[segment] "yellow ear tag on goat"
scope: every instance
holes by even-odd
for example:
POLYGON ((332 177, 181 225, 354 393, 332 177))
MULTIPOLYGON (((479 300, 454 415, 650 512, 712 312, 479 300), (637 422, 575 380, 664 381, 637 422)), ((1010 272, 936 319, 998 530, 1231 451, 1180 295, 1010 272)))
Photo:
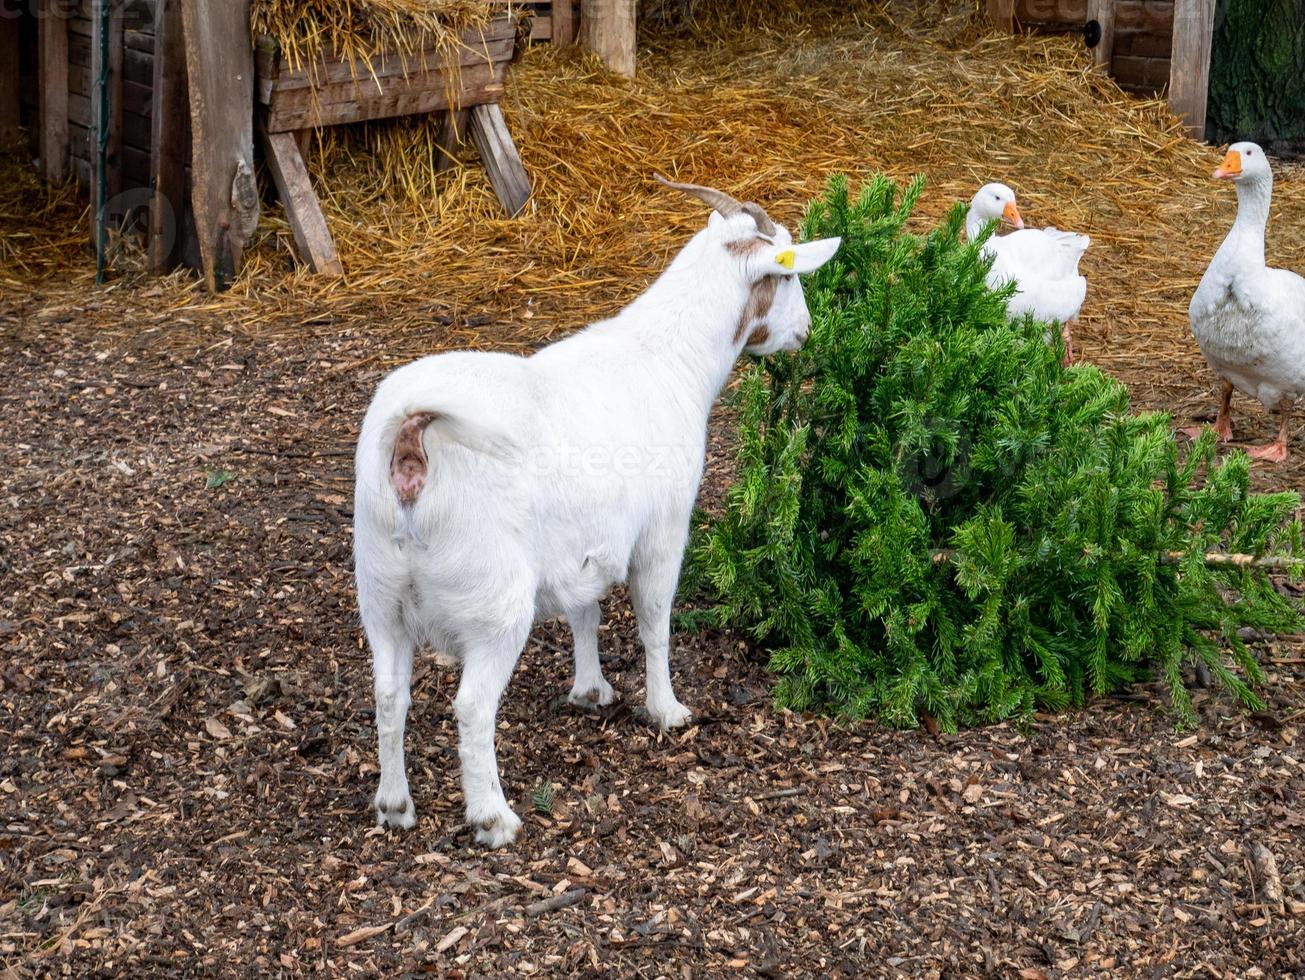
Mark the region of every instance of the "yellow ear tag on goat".
POLYGON ((786 249, 776 253, 775 258, 776 263, 789 270, 793 270, 795 262, 795 252, 791 249, 786 249))

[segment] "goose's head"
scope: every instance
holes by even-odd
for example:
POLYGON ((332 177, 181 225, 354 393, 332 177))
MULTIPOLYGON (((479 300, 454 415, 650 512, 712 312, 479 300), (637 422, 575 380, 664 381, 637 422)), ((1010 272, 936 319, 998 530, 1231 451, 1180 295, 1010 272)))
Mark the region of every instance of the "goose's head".
POLYGON ((1237 142, 1229 147, 1221 164, 1213 173, 1214 179, 1231 180, 1238 183, 1256 183, 1272 177, 1270 164, 1262 148, 1253 142, 1237 142))
POLYGON ((973 199, 971 206, 971 214, 983 223, 998 219, 1013 226, 1017 229, 1022 229, 1024 225, 1017 206, 1015 192, 1008 186, 1001 183, 989 183, 980 188, 973 199))

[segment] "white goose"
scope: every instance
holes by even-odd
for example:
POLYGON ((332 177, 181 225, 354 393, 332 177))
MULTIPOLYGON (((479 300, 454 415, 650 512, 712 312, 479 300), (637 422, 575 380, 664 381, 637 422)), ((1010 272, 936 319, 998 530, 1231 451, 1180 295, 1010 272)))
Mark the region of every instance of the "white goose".
POLYGON ((1014 280, 1018 290, 1010 299, 1008 309, 1013 318, 1029 312, 1040 320, 1061 324, 1066 349, 1065 362, 1073 361, 1071 326, 1076 320, 1086 295, 1087 281, 1078 271, 1079 260, 1090 244, 1089 236, 1055 229, 1025 229, 1011 188, 1001 183, 989 183, 981 188, 973 198, 966 220, 966 234, 973 240, 991 220, 999 219, 1014 226, 1018 230, 1003 236, 992 235, 983 250, 995 258, 988 276, 988 283, 995 288, 1014 280))
POLYGON ((1238 200, 1236 221, 1200 281, 1188 308, 1192 330, 1204 357, 1222 382, 1221 403, 1214 429, 1224 442, 1231 438, 1230 402, 1234 387, 1280 415, 1280 428, 1276 442, 1247 450, 1253 458, 1282 462, 1287 458, 1288 427, 1292 406, 1305 389, 1305 279, 1290 271, 1270 268, 1265 265, 1265 234, 1272 192, 1272 170, 1262 148, 1252 142, 1233 143, 1213 177, 1234 182, 1238 200))

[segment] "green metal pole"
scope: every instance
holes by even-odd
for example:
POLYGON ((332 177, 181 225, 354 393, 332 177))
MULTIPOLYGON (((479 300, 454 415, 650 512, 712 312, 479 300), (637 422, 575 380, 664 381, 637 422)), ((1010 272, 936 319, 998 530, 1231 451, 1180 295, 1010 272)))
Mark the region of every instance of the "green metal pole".
POLYGON ((96 174, 95 224, 96 278, 97 285, 104 282, 106 256, 107 190, 106 184, 109 113, 109 30, 112 0, 98 0, 100 71, 94 81, 98 106, 96 174))

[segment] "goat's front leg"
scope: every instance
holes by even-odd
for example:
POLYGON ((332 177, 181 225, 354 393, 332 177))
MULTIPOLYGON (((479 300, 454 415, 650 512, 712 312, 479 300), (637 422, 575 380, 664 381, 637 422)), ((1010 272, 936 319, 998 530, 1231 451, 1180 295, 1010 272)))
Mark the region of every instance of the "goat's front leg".
POLYGON ((515 841, 521 821, 508 805, 501 788, 495 749, 495 734, 497 710, 529 631, 527 622, 525 627, 486 642, 468 644, 465 650, 461 678, 454 705, 459 728, 459 754, 467 824, 474 828, 476 841, 494 849, 515 841))
POLYGON ((385 621, 364 611, 364 629, 373 654, 375 712, 379 751, 380 783, 373 801, 378 825, 408 829, 416 824, 415 808, 409 792, 404 755, 404 737, 406 717, 410 704, 411 667, 415 645, 401 624, 385 621))
POLYGON ((615 691, 603 676, 598 647, 598 629, 601 619, 600 603, 595 602, 566 611, 566 617, 573 633, 575 674, 573 686, 567 699, 571 704, 588 709, 612 704, 615 691))
POLYGON ((670 617, 677 586, 685 536, 666 535, 668 539, 636 558, 630 574, 629 591, 637 619, 640 637, 645 649, 646 673, 646 707, 653 721, 663 730, 688 724, 693 713, 676 698, 672 685, 669 662, 670 617))

